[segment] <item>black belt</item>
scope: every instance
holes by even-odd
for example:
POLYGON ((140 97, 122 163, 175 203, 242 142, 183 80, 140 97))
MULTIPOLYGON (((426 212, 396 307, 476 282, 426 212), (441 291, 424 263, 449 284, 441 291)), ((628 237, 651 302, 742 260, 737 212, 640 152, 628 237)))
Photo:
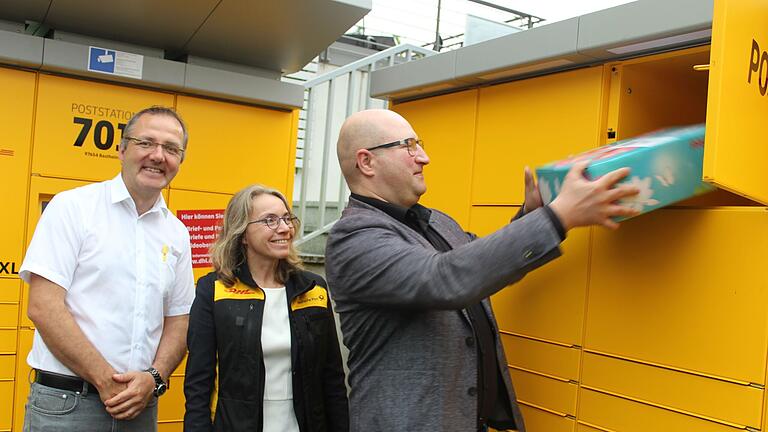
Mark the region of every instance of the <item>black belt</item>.
POLYGON ((58 389, 71 391, 83 394, 93 394, 99 396, 98 391, 95 386, 78 377, 65 375, 39 370, 36 369, 36 376, 35 381, 41 385, 58 389))

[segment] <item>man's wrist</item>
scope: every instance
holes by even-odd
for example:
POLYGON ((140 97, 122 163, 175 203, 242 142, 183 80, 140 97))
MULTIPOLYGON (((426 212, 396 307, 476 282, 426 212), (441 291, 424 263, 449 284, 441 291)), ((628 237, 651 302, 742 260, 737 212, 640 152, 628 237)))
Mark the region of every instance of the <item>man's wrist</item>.
POLYGON ((148 368, 144 371, 148 373, 152 376, 155 385, 153 390, 153 394, 157 397, 162 396, 167 390, 169 386, 167 381, 165 381, 159 371, 153 367, 148 368))

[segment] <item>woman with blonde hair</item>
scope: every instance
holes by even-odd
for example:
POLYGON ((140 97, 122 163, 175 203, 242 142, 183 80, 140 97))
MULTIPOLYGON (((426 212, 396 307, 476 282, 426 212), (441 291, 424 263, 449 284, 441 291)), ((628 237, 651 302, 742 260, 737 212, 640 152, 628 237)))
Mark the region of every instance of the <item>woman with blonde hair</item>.
POLYGON ((252 185, 235 194, 226 208, 222 231, 210 251, 215 271, 199 279, 189 319, 187 363, 185 381, 186 410, 184 421, 184 431, 315 432, 348 431, 348 408, 344 376, 333 314, 324 278, 303 269, 292 240, 301 226, 281 192, 258 185, 252 185), (214 402, 215 410, 212 420, 211 409, 214 402))

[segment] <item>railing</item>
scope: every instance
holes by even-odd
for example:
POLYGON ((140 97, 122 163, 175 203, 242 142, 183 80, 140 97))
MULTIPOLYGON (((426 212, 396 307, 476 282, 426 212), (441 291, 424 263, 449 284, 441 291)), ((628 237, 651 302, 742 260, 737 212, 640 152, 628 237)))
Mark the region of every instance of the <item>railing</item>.
POLYGON ((316 203, 318 210, 317 221, 313 230, 307 233, 298 233, 299 239, 295 242, 298 246, 329 231, 333 225, 339 218, 346 203, 347 187, 335 157, 331 157, 331 149, 335 149, 339 129, 343 121, 354 112, 375 107, 386 108, 386 101, 370 98, 370 73, 380 68, 410 61, 437 53, 426 48, 405 44, 392 47, 319 76, 304 83, 307 101, 303 145, 303 163, 300 173, 300 185, 295 198, 297 205, 294 210, 302 221, 306 221, 309 203, 316 203), (331 216, 326 215, 329 203, 335 203, 335 210, 331 216))

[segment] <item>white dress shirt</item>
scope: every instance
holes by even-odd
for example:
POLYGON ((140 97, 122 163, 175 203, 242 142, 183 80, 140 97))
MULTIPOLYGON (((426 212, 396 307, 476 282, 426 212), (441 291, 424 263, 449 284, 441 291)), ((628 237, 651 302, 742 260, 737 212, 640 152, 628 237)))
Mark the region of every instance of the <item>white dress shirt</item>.
MULTIPOLYGON (((122 179, 120 175, 111 180, 58 193, 46 207, 36 228, 19 273, 20 277, 29 284, 31 272, 43 277, 66 289, 65 304, 88 339, 118 372, 147 369, 153 362, 163 330, 164 317, 188 314, 194 295, 194 289, 189 234, 184 225, 170 212, 161 196, 149 211, 140 217, 122 179)), ((33 346, 27 360, 30 367, 68 375, 75 375, 53 355, 43 341, 39 333, 35 331, 33 346)))
POLYGON ((263 288, 265 296, 261 341, 265 370, 265 376, 263 410, 264 415, 263 432, 299 432, 298 425, 293 405, 291 354, 291 338, 288 306, 285 287, 279 288, 263 288))

